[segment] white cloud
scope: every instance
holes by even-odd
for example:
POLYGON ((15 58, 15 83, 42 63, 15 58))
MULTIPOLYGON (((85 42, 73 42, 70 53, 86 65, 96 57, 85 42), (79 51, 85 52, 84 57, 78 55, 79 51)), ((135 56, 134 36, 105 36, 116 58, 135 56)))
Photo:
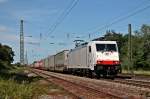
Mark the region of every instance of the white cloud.
POLYGON ((7 41, 18 41, 19 39, 18 35, 7 33, 0 33, 0 40, 7 41))
MULTIPOLYGON (((0 42, 6 41, 9 42, 19 42, 20 39, 20 35, 15 33, 16 32, 11 31, 14 30, 12 28, 1 25, 0 26, 0 42)), ((24 39, 25 43, 30 42, 37 43, 40 41, 36 38, 32 37, 24 37, 24 39)))
POLYGON ((0 3, 3 3, 7 1, 8 0, 0 0, 0 3))
POLYGON ((11 32, 12 29, 6 26, 2 25, 0 25, 0 41, 15 41, 19 40, 19 39, 18 35, 15 34, 11 32))
POLYGON ((21 11, 11 12, 12 16, 13 16, 18 19, 32 20, 38 20, 38 22, 40 18, 43 17, 43 20, 46 16, 47 17, 54 15, 58 13, 58 10, 56 9, 47 10, 35 9, 31 9, 29 10, 21 11))
POLYGON ((0 33, 3 32, 8 32, 9 30, 9 28, 5 26, 1 25, 0 26, 0 33))
MULTIPOLYGON (((9 42, 16 42, 14 43, 19 42, 20 38, 21 37, 17 34, 4 33, 0 33, 0 42, 6 41, 9 42)), ((36 38, 32 38, 34 37, 30 38, 26 37, 24 39, 25 43, 31 42, 33 43, 37 43, 40 41, 36 38)))
POLYGON ((28 42, 35 43, 39 43, 39 40, 37 38, 29 37, 25 37, 24 39, 25 43, 30 43, 28 42))

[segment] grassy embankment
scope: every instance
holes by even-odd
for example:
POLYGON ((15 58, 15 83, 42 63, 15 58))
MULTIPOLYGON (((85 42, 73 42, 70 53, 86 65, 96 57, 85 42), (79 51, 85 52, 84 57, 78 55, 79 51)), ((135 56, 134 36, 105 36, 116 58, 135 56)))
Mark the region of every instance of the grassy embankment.
MULTIPOLYGON (((146 70, 133 70, 133 73, 136 75, 141 75, 150 76, 150 70, 144 71, 146 70)), ((129 73, 127 70, 123 70, 122 73, 126 73, 125 74, 129 73)))
POLYGON ((48 83, 46 84, 39 83, 39 81, 43 78, 35 77, 30 77, 30 78, 22 74, 24 70, 24 68, 22 67, 14 67, 13 69, 9 70, 1 70, 0 73, 0 99, 37 99, 37 97, 41 96, 39 95, 50 94, 49 91, 49 90, 53 89, 57 89, 64 90, 62 89, 57 86, 53 84, 48 83))

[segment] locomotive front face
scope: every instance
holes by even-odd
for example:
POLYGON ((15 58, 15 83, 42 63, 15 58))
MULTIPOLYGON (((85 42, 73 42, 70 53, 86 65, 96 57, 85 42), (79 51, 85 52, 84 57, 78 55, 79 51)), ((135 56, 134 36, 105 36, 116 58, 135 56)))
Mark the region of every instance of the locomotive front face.
POLYGON ((95 49, 95 53, 94 62, 95 63, 94 68, 95 73, 99 76, 101 75, 99 74, 105 75, 103 76, 108 76, 108 75, 110 76, 115 75, 120 71, 121 67, 120 68, 119 54, 117 44, 115 41, 102 41, 98 42, 95 42, 95 48, 92 49, 95 49))
POLYGON ((110 65, 108 66, 112 65, 116 65, 120 64, 119 60, 119 56, 118 51, 117 44, 113 43, 111 44, 96 44, 96 64, 99 65, 105 65, 107 66, 110 65))

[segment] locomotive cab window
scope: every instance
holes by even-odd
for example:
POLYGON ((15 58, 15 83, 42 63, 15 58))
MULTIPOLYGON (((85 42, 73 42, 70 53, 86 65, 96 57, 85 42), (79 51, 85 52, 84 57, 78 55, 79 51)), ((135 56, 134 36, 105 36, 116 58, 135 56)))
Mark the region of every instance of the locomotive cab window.
POLYGON ((89 46, 89 51, 91 54, 91 46, 89 46))
POLYGON ((116 44, 107 44, 107 50, 110 51, 117 51, 116 46, 116 44))
POLYGON ((116 44, 96 44, 96 47, 97 51, 117 51, 116 44))

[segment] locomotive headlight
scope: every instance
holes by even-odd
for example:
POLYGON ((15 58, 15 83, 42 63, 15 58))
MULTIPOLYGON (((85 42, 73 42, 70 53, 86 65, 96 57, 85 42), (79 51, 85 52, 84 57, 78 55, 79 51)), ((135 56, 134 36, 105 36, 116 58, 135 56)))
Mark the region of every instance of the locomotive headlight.
POLYGON ((101 64, 103 62, 98 60, 97 59, 97 64, 101 64))
POLYGON ((120 64, 120 62, 118 61, 113 61, 114 64, 120 64))

